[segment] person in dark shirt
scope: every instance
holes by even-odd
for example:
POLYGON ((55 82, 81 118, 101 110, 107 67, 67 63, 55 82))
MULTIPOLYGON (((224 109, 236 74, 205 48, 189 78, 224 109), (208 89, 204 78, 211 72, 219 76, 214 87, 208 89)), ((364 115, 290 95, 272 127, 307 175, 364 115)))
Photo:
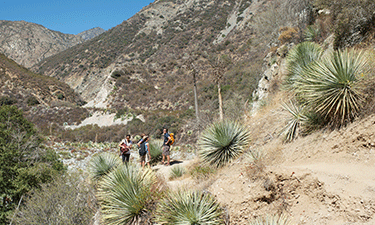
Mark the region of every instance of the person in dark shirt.
POLYGON ((165 165, 170 165, 170 141, 171 139, 167 128, 164 128, 163 131, 163 139, 162 156, 162 163, 165 165), (167 159, 167 163, 165 163, 165 156, 167 159))

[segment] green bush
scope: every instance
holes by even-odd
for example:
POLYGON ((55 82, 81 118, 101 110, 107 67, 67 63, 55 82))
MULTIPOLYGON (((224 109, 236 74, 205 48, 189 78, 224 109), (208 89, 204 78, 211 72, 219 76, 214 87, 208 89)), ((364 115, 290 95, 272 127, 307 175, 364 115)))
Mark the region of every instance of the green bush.
POLYGON ((170 176, 170 179, 173 179, 183 176, 184 172, 185 174, 185 169, 181 166, 175 166, 171 168, 170 174, 169 178, 170 176))
POLYGON ((28 106, 32 106, 40 104, 40 102, 38 101, 36 97, 32 96, 28 98, 27 101, 28 106))
POLYGON ((253 220, 248 224, 250 225, 292 225, 292 224, 289 219, 286 215, 267 215, 265 216, 259 217, 253 220))
POLYGON ((287 89, 294 89, 298 87, 297 82, 301 77, 305 69, 313 62, 320 59, 322 55, 323 51, 319 44, 311 42, 304 42, 297 45, 289 51, 286 60, 288 73, 287 74, 285 82, 287 89))
POLYGON ((77 175, 74 174, 70 175, 56 177, 52 183, 42 185, 41 189, 33 189, 32 194, 23 202, 22 206, 15 216, 14 224, 64 224, 68 225, 81 224, 93 224, 93 217, 97 209, 96 200, 91 187, 77 175))
POLYGON ((23 117, 22 111, 18 110, 16 106, 9 106, 5 105, 0 107, 0 162, 0 172, 2 175, 0 182, 0 191, 1 195, 0 208, 0 223, 3 224, 9 223, 7 217, 15 207, 23 196, 33 188, 39 188, 42 183, 48 182, 61 171, 65 170, 64 165, 59 161, 55 152, 45 149, 42 145, 42 140, 38 135, 33 125, 23 117))
POLYGON ((157 208, 156 220, 161 223, 194 225, 195 224, 223 224, 223 211, 220 206, 212 195, 206 192, 206 193, 199 191, 186 191, 180 190, 176 192, 171 192, 160 204, 158 210, 157 208))
POLYGON ((161 162, 162 158, 162 143, 163 141, 159 139, 157 139, 149 142, 150 150, 151 159, 150 163, 153 164, 157 164, 155 163, 161 162))
POLYGON ((249 144, 249 140, 250 134, 246 127, 238 122, 226 121, 222 121, 220 122, 216 122, 207 127, 202 133, 198 142, 199 148, 199 154, 203 159, 204 161, 209 163, 218 167, 222 166, 230 162, 241 154, 249 144))
POLYGON ((155 175, 151 170, 147 169, 142 170, 141 168, 129 164, 125 164, 118 167, 112 172, 105 176, 99 186, 98 191, 98 197, 102 210, 102 217, 105 224, 133 224, 142 223, 145 215, 152 200, 152 194, 151 190, 153 185, 155 182, 155 175))
POLYGON ((332 53, 321 60, 316 61, 304 70, 302 79, 296 81, 297 88, 296 93, 304 99, 309 108, 319 114, 331 124, 335 126, 340 126, 353 120, 358 114, 362 106, 364 96, 363 89, 360 84, 361 76, 365 72, 367 60, 361 52, 346 50, 342 51, 340 50, 332 53))
POLYGON ((112 153, 111 153, 103 152, 105 153, 101 153, 94 156, 93 157, 90 162, 90 171, 91 175, 95 180, 99 180, 100 179, 105 175, 106 175, 118 166, 119 166, 121 162, 118 156, 112 153))

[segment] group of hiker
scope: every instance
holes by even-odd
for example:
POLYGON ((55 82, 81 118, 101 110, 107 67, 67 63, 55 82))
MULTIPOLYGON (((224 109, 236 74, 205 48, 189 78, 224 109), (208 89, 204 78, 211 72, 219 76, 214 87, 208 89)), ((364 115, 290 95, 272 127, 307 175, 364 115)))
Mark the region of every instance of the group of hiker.
MULTIPOLYGON (((140 140, 135 144, 137 147, 139 151, 140 159, 140 163, 142 167, 142 168, 147 164, 148 167, 150 167, 151 156, 150 151, 150 146, 149 144, 150 138, 147 134, 142 134, 142 136, 140 140)), ((169 134, 167 128, 163 128, 163 134, 162 157, 162 164, 165 165, 169 166, 170 164, 170 147, 172 143, 173 145, 174 139, 173 134, 169 134), (164 160, 166 159, 167 161, 164 160)), ((120 156, 122 156, 122 159, 123 163, 128 163, 130 159, 130 150, 135 147, 133 147, 133 142, 129 139, 132 137, 128 134, 120 143, 119 145, 120 149, 120 156)))

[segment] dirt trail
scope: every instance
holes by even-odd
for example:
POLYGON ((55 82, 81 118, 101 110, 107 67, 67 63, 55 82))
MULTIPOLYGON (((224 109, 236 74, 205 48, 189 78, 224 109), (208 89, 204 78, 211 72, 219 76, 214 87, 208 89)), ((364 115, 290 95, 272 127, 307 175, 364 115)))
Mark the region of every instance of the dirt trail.
POLYGON ((272 110, 261 112, 254 122, 249 124, 252 134, 254 145, 250 148, 261 150, 265 155, 263 163, 265 167, 261 170, 251 163, 245 155, 236 162, 224 169, 218 175, 215 182, 208 188, 228 210, 231 217, 231 224, 248 224, 250 219, 267 214, 273 214, 282 212, 288 214, 294 224, 307 224, 311 225, 320 224, 339 225, 348 224, 375 224, 375 114, 359 120, 339 130, 324 130, 299 138, 291 143, 284 144, 280 135, 283 117, 280 108, 272 106, 272 110))
POLYGON ((192 185, 192 179, 186 176, 174 180, 170 180, 171 170, 173 168, 178 166, 183 167, 186 172, 186 168, 195 160, 171 160, 170 164, 172 165, 168 166, 160 164, 153 166, 152 169, 157 172, 157 174, 163 177, 167 183, 170 188, 175 190, 181 188, 192 185))

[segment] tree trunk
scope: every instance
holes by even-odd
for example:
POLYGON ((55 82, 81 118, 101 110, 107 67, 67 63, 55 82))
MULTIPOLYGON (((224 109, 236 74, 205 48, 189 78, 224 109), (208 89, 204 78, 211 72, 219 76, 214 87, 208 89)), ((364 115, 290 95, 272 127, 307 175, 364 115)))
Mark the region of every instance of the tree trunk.
POLYGON ((217 82, 218 90, 219 105, 219 109, 220 119, 222 122, 223 118, 223 105, 221 91, 221 87, 220 82, 217 82))

